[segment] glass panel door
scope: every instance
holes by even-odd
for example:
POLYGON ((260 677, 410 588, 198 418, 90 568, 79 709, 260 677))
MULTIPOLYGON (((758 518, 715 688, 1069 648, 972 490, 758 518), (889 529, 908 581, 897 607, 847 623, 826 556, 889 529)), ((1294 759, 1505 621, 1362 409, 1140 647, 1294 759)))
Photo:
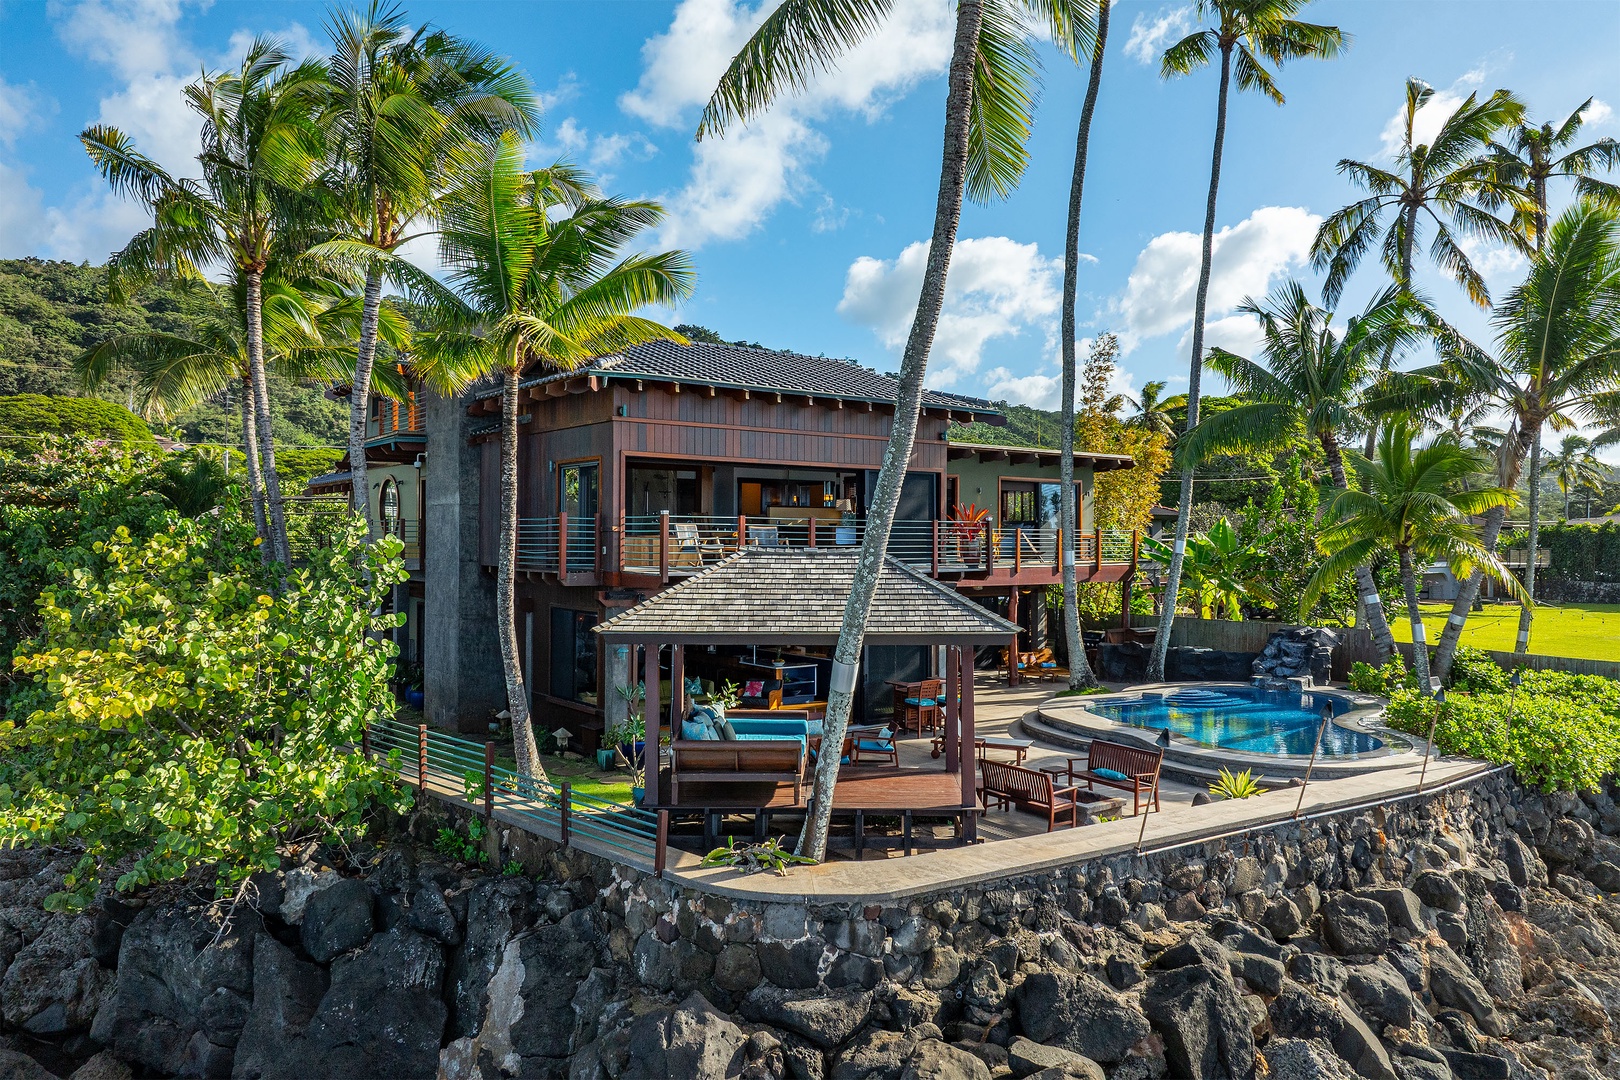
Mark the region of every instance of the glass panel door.
POLYGON ((568 515, 572 521, 596 517, 598 510, 598 467, 595 462, 564 465, 560 467, 559 490, 559 511, 568 515))

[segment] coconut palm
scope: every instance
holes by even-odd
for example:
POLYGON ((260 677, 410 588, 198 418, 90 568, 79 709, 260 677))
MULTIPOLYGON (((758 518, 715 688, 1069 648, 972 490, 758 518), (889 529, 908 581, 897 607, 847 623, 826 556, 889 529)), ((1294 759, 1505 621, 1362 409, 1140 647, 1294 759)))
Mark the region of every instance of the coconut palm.
MULTIPOLYGON (((1394 286, 1372 299, 1362 313, 1349 319, 1340 334, 1331 327, 1333 314, 1313 305, 1297 280, 1280 285, 1263 303, 1247 298, 1238 310, 1257 319, 1263 333, 1263 364, 1219 348, 1212 348, 1206 365, 1227 379, 1242 404, 1206 418, 1182 438, 1177 453, 1193 464, 1213 454, 1280 449, 1302 432, 1320 443, 1335 487, 1345 491, 1349 487, 1340 440, 1365 425, 1359 410, 1361 393, 1371 382, 1384 357, 1427 336, 1422 322, 1413 317, 1414 301, 1394 286)), ((1363 564, 1353 567, 1357 588, 1381 662, 1395 656, 1395 645, 1370 566, 1363 564)))
POLYGON ((185 88, 188 105, 202 117, 201 182, 175 178, 136 149, 130 137, 112 126, 94 125, 79 135, 94 164, 115 191, 145 203, 153 215, 153 225, 136 236, 109 260, 110 292, 119 297, 155 278, 202 280, 204 267, 220 266, 242 294, 250 377, 269 519, 265 558, 288 561, 284 509, 276 467, 264 362, 263 281, 266 270, 284 251, 307 248, 313 207, 305 188, 322 161, 322 147, 314 110, 325 76, 324 65, 310 61, 294 67, 283 44, 263 37, 253 42, 237 71, 206 75, 185 88))
POLYGON ((1445 561, 1457 578, 1486 572, 1516 596, 1523 596, 1523 589, 1512 573, 1480 539, 1470 517, 1508 507, 1515 500, 1510 488, 1496 487, 1464 490, 1463 481, 1484 466, 1478 455, 1441 436, 1422 448, 1413 447, 1418 429, 1406 420, 1395 420, 1380 430, 1374 459, 1356 459, 1360 490, 1347 489, 1338 493, 1330 505, 1319 542, 1327 557, 1307 584, 1301 603, 1302 619, 1330 581, 1354 567, 1366 563, 1382 551, 1393 551, 1397 557, 1414 647, 1414 669, 1423 692, 1429 693, 1430 670, 1425 631, 1418 602, 1417 578, 1422 569, 1436 561, 1445 561))
MULTIPOLYGON (((1493 463, 1496 487, 1513 490, 1538 432, 1555 418, 1579 423, 1596 417, 1620 380, 1620 211, 1585 201, 1567 210, 1548 230, 1545 247, 1531 256, 1526 279, 1498 304, 1493 318, 1497 351, 1493 354, 1452 333, 1442 336, 1443 360, 1394 378, 1376 408, 1433 409, 1450 403, 1487 401, 1510 417, 1510 426, 1493 463)), ((1477 573, 1462 584, 1436 651, 1436 673, 1445 678, 1481 580, 1477 573)), ((1484 549, 1493 552, 1507 509, 1500 505, 1486 513, 1483 532, 1484 549)))
POLYGON ((531 726, 515 628, 519 379, 524 370, 563 371, 637 343, 680 335, 635 313, 650 304, 673 305, 689 294, 694 279, 690 261, 683 251, 623 256, 622 250, 663 218, 659 204, 603 197, 582 172, 563 164, 531 173, 524 170, 524 142, 510 131, 487 143, 463 147, 457 183, 443 198, 439 212, 441 257, 448 270, 449 292, 429 295, 423 312, 427 327, 413 338, 416 374, 437 390, 454 392, 476 378, 498 374, 502 389, 497 622, 517 763, 522 775, 545 776, 531 726))
POLYGON ((431 279, 394 253, 430 225, 436 197, 446 186, 445 170, 457 142, 510 129, 527 136, 537 130, 538 108, 529 81, 508 64, 444 32, 408 29, 403 9, 374 0, 364 12, 342 11, 332 14, 328 30, 334 44, 321 116, 333 169, 328 181, 338 236, 318 246, 311 255, 363 266, 365 280, 362 314, 350 385, 349 455, 352 473, 352 507, 370 524, 365 449, 367 419, 385 279, 405 288, 431 288, 431 279))
POLYGON ((1510 92, 1499 89, 1483 100, 1471 93, 1443 123, 1430 143, 1416 143, 1415 125, 1418 112, 1433 99, 1434 89, 1417 78, 1408 78, 1403 113, 1403 141, 1392 168, 1345 158, 1337 168, 1371 194, 1329 216, 1320 226, 1311 249, 1312 266, 1325 273, 1323 301, 1332 307, 1365 254, 1377 243, 1386 269, 1396 284, 1411 289, 1415 248, 1427 224, 1434 229, 1429 256, 1482 307, 1491 302, 1484 279, 1463 250, 1457 235, 1485 239, 1522 251, 1528 246, 1519 232, 1489 211, 1509 196, 1496 168, 1484 155, 1490 140, 1505 127, 1519 122, 1524 107, 1510 92))
POLYGON ((1068 208, 1063 287, 1061 302, 1061 397, 1059 443, 1060 455, 1060 536, 1066 538, 1061 565, 1062 605, 1066 647, 1070 668, 1069 689, 1081 690, 1098 685, 1087 660, 1081 635, 1074 547, 1080 531, 1074 484, 1074 470, 1076 363, 1075 312, 1078 283, 1080 222, 1091 129, 1101 81, 1110 13, 1110 0, 1099 0, 1089 76, 1077 133, 1076 150, 1068 208))
MULTIPOLYGON (((1199 422, 1206 308, 1210 283, 1214 230, 1230 89, 1234 76, 1238 91, 1256 91, 1280 106, 1286 100, 1266 62, 1279 66, 1291 59, 1336 57, 1347 47, 1349 38, 1337 28, 1294 19, 1307 0, 1197 0, 1198 17, 1212 19, 1214 24, 1191 34, 1169 47, 1161 59, 1161 74, 1165 77, 1184 76, 1218 61, 1219 67, 1216 120, 1191 338, 1192 343, 1185 429, 1191 431, 1199 422)), ((1161 622, 1146 675, 1151 680, 1162 680, 1179 587, 1193 498, 1193 467, 1189 464, 1182 467, 1175 540, 1166 574, 1161 622)))
POLYGON ((1151 381, 1145 384, 1136 398, 1127 397, 1127 401, 1136 411, 1126 419, 1126 425, 1171 437, 1174 432, 1174 421, 1166 406, 1168 401, 1162 396, 1167 383, 1163 381, 1151 381))
POLYGON ((1583 488, 1600 489, 1606 475, 1605 468, 1594 452, 1592 440, 1577 434, 1571 434, 1564 437, 1557 453, 1552 456, 1548 464, 1558 488, 1564 497, 1563 518, 1569 519, 1570 494, 1583 488))
MULTIPOLYGON (((1037 31, 1077 61, 1092 48, 1096 0, 958 0, 952 55, 948 71, 942 161, 930 244, 918 304, 901 361, 895 416, 872 499, 833 662, 824 728, 826 745, 838 745, 847 729, 866 621, 914 442, 928 358, 939 318, 964 195, 983 201, 1007 195, 1016 185, 1028 160, 1026 146, 1039 84, 1038 59, 1030 39, 1037 31)), ((697 138, 722 135, 727 127, 762 112, 781 94, 805 89, 816 75, 832 68, 839 57, 876 31, 892 9, 889 0, 783 0, 733 58, 704 111, 697 138)), ((807 816, 798 852, 819 860, 824 854, 838 764, 837 755, 824 755, 817 765, 813 813, 807 816)))

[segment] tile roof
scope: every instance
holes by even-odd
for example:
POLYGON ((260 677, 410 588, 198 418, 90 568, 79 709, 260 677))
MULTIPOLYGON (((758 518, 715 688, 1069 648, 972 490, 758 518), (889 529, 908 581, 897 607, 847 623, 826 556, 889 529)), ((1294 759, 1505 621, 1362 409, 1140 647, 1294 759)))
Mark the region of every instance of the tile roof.
MULTIPOLYGON (((1001 444, 990 444, 948 439, 949 450, 969 452, 980 456, 1010 454, 1031 455, 1040 459, 1059 463, 1062 455, 1058 449, 1001 444)), ((1092 464, 1097 471, 1133 468, 1135 464, 1132 455, 1094 452, 1077 449, 1072 455, 1076 462, 1092 464)))
MULTIPOLYGON (((831 644, 837 639, 859 551, 852 548, 751 548, 733 555, 597 626, 597 632, 614 637, 690 643, 831 644)), ((984 643, 1005 643, 1019 628, 948 586, 923 575, 890 557, 886 558, 870 610, 866 636, 869 643, 925 643, 969 639, 984 643)))
MULTIPOLYGON (((613 378, 643 378, 755 391, 803 394, 820 397, 892 403, 898 398, 898 380, 850 361, 756 348, 695 342, 685 346, 665 339, 630 347, 619 353, 602 357, 572 372, 533 376, 520 383, 524 388, 586 375, 613 378)), ((927 407, 957 409, 987 416, 1001 417, 1001 409, 986 400, 929 390, 924 392, 924 403, 927 407)), ((478 400, 499 395, 499 388, 478 395, 478 400)))

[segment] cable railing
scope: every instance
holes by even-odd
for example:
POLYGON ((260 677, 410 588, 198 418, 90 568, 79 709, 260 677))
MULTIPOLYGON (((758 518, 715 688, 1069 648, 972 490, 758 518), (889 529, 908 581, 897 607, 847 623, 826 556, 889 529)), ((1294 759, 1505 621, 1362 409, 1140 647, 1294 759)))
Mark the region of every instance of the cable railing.
POLYGON ((562 514, 553 517, 519 518, 516 555, 518 570, 543 573, 568 574, 595 574, 599 566, 596 516, 575 517, 562 514))
MULTIPOLYGON (((662 514, 624 515, 620 521, 619 569, 623 573, 668 578, 691 575, 738 551, 739 546, 782 547, 851 547, 862 543, 866 529, 865 518, 790 517, 780 514, 767 517, 662 514)), ((1061 569, 1061 530, 1035 525, 995 526, 989 522, 902 519, 892 522, 887 548, 889 556, 932 575, 989 573, 1049 567, 1055 572, 1061 569)), ((1076 563, 1082 566, 1131 565, 1135 558, 1138 535, 1126 530, 1097 530, 1080 534, 1074 545, 1076 563)))
POLYGON ((584 839, 613 853, 651 860, 656 876, 663 876, 669 824, 668 811, 653 811, 575 790, 569 782, 553 783, 547 778, 525 776, 495 762, 495 742, 481 743, 422 724, 412 725, 386 718, 368 727, 362 741, 362 753, 384 759, 402 781, 415 785, 420 793, 444 796, 443 788, 458 791, 489 820, 498 813, 528 831, 559 840, 566 848, 574 838, 584 839))

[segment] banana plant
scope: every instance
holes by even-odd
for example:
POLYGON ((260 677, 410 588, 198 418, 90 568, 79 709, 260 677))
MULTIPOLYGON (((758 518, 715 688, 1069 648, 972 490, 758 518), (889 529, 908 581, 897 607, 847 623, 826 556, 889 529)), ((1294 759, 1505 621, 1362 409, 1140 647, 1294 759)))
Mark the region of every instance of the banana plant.
MULTIPOLYGON (((1200 618, 1242 619, 1242 601, 1248 600, 1260 604, 1272 604, 1274 599, 1264 580, 1263 554, 1243 539, 1224 516, 1207 530, 1188 537, 1182 568, 1182 584, 1196 597, 1200 618)), ((1142 546, 1145 554, 1154 561, 1167 565, 1173 553, 1171 546, 1157 539, 1143 539, 1142 546)))

